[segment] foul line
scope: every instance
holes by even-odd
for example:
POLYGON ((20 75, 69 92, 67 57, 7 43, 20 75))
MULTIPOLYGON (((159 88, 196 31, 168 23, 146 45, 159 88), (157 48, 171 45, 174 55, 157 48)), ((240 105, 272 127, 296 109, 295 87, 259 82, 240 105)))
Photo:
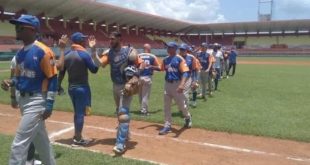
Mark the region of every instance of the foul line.
POLYGON ((6 69, 0 69, 0 73, 8 72, 12 70, 6 69))
MULTIPOLYGON (((203 146, 207 146, 213 148, 221 149, 225 150, 238 152, 249 153, 260 155, 264 155, 278 157, 283 158, 289 160, 304 162, 310 162, 310 158, 304 158, 293 156, 286 156, 279 154, 275 153, 271 153, 263 151, 247 149, 248 148, 242 148, 230 146, 216 144, 204 142, 200 142, 182 139, 156 135, 152 135, 148 134, 138 133, 131 131, 130 134, 133 135, 142 137, 151 138, 167 139, 181 143, 193 144, 203 146)), ((50 135, 55 137, 70 131, 73 130, 73 123, 53 120, 47 120, 47 122, 52 123, 62 124, 66 125, 70 125, 70 127, 61 130, 50 135)), ((115 129, 86 125, 84 125, 84 127, 89 128, 101 130, 112 133, 115 133, 116 131, 115 129)), ((17 117, 13 115, 0 113, 0 116, 13 117, 17 117)))
POLYGON ((65 133, 72 131, 74 128, 74 126, 69 127, 64 129, 62 129, 56 132, 51 133, 49 136, 50 139, 52 139, 65 133))
MULTIPOLYGON (((98 153, 108 155, 114 157, 115 157, 115 155, 110 153, 106 153, 100 150, 96 150, 83 147, 73 147, 70 145, 57 142, 51 142, 52 144, 68 148, 77 150, 88 151, 95 153, 98 153)), ((167 165, 167 164, 155 161, 149 160, 138 158, 131 157, 126 155, 122 155, 122 157, 131 159, 136 160, 148 162, 154 164, 167 165)))

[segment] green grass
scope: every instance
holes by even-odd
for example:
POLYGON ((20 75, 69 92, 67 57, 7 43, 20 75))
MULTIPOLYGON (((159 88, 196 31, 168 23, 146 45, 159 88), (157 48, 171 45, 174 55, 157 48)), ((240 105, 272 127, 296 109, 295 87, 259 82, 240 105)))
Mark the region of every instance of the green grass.
POLYGON ((238 60, 248 60, 263 61, 298 61, 296 62, 306 61, 310 62, 310 57, 260 57, 254 56, 256 57, 238 57, 238 60))
MULTIPOLYGON (((8 61, 0 61, 0 70, 6 69, 4 70, 10 69, 10 62, 8 61)), ((0 72, 0 74, 1 74, 1 73, 0 72)))
MULTIPOLYGON (((210 130, 264 136, 310 142, 310 122, 309 118, 310 114, 309 108, 310 104, 309 100, 310 96, 310 85, 309 66, 261 65, 238 65, 236 76, 227 80, 222 80, 219 87, 220 91, 215 93, 214 97, 205 102, 198 100, 198 107, 191 110, 193 117, 193 126, 210 130)), ((108 116, 114 116, 115 108, 112 92, 112 86, 109 74, 108 67, 97 73, 97 75, 90 75, 90 81, 92 93, 92 109, 94 114, 108 116)), ((143 120, 152 122, 163 123, 163 88, 164 82, 163 73, 155 73, 151 97, 149 105, 151 113, 150 117, 144 118, 139 116, 139 106, 137 96, 135 96, 131 107, 132 118, 135 120, 143 120)), ((72 111, 72 106, 68 95, 57 97, 55 108, 67 111, 72 111)), ((183 121, 175 105, 173 107, 173 122, 179 125, 183 125, 183 121)), ((9 102, 8 94, 0 91, 0 102, 5 103, 9 102)), ((9 75, 1 73, 1 79, 9 75)), ((65 79, 63 86, 67 89, 67 83, 65 79)), ((299 58, 291 58, 293 62, 299 58)), ((270 58, 261 58, 261 60, 267 60, 270 58)), ((277 58, 281 60, 288 58, 277 58)))
MULTIPOLYGON (((88 151, 82 150, 75 150, 70 148, 54 145, 53 147, 56 159, 56 163, 60 165, 73 165, 71 164, 78 165, 93 165, 112 164, 121 165, 125 164, 136 165, 140 165, 151 164, 151 163, 140 161, 125 158, 119 157, 113 157, 109 155, 105 155, 100 153, 96 153, 88 151)), ((1 146, 0 149, 0 164, 8 164, 9 157, 10 151, 10 146, 13 140, 13 137, 1 134, 0 135, 1 146)))

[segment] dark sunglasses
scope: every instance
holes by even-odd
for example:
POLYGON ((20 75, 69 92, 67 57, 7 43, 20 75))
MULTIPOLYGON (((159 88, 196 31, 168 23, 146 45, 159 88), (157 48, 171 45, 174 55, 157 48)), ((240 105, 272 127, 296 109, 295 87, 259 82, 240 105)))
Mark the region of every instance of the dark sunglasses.
POLYGON ((25 29, 33 29, 34 31, 35 28, 31 26, 25 25, 16 25, 15 28, 15 30, 19 32, 24 30, 25 29))

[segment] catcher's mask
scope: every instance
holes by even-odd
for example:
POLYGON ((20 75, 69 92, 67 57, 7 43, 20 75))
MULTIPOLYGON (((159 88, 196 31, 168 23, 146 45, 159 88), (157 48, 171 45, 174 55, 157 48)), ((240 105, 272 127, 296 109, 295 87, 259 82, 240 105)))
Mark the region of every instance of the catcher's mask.
POLYGON ((132 78, 133 76, 138 75, 138 69, 134 66, 131 65, 127 66, 124 70, 124 72, 126 80, 128 80, 132 78))

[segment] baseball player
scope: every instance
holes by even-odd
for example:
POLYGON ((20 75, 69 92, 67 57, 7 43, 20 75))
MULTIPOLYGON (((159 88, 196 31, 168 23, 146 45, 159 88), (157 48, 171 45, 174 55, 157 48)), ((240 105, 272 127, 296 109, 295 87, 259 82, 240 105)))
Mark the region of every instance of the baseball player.
POLYGON ((231 48, 231 52, 229 54, 229 67, 227 71, 227 75, 228 77, 231 68, 233 69, 231 77, 232 76, 234 76, 236 67, 237 52, 236 54, 235 48, 231 48))
POLYGON ((229 78, 228 72, 229 66, 229 59, 228 61, 229 57, 229 53, 226 49, 224 52, 224 67, 223 68, 226 75, 224 76, 227 78, 229 78))
POLYGON ((197 105, 196 101, 197 99, 197 91, 199 87, 200 75, 201 69, 201 65, 198 59, 197 58, 197 54, 195 50, 194 51, 195 46, 193 44, 187 51, 187 53, 192 55, 194 56, 196 60, 195 59, 196 63, 196 81, 193 81, 192 86, 191 84, 192 96, 192 101, 190 105, 195 108, 197 105))
POLYGON ((64 67, 60 74, 60 83, 64 76, 63 76, 66 71, 68 72, 68 77, 69 85, 68 92, 70 96, 74 109, 74 119, 75 133, 73 139, 73 143, 77 145, 86 145, 90 142, 82 138, 82 133, 84 122, 84 116, 90 108, 91 98, 91 91, 89 86, 88 77, 88 70, 93 73, 97 73, 98 68, 93 61, 90 55, 85 48, 86 44, 86 39, 89 37, 79 32, 75 32, 75 33, 71 35, 71 39, 72 43, 70 51, 66 52, 64 62, 64 67))
POLYGON ((214 80, 215 84, 215 90, 219 89, 218 88, 218 83, 221 77, 220 73, 221 71, 221 59, 222 61, 224 57, 223 56, 222 52, 220 50, 221 48, 219 44, 215 43, 213 46, 213 51, 212 53, 215 60, 213 66, 214 67, 216 72, 216 76, 214 80))
POLYGON ((187 44, 183 43, 179 46, 179 55, 183 57, 189 69, 189 77, 185 83, 184 96, 185 94, 186 100, 186 106, 189 107, 189 94, 192 88, 192 87, 196 86, 197 82, 197 75, 198 71, 197 60, 194 56, 188 53, 189 46, 187 44))
MULTIPOLYGON (((110 73, 113 84, 113 93, 117 112, 119 124, 117 134, 115 148, 114 146, 113 150, 116 154, 120 154, 126 152, 126 140, 128 140, 129 128, 130 117, 129 110, 132 99, 132 96, 128 95, 123 95, 123 90, 127 81, 124 71, 127 66, 135 66, 137 69, 142 62, 142 61, 138 56, 137 51, 131 47, 125 46, 123 47, 121 43, 122 42, 121 33, 119 32, 112 32, 109 37, 110 39, 110 50, 100 58, 96 53, 95 44, 96 46, 96 41, 94 38, 90 40, 90 45, 94 59, 96 65, 104 67, 108 64, 110 64, 110 73)), ((138 72, 133 75, 138 80, 138 72)))
POLYGON ((139 96, 139 100, 141 107, 140 111, 143 116, 148 116, 149 114, 148 103, 150 95, 152 83, 152 79, 153 71, 156 70, 160 71, 160 65, 157 58, 154 54, 151 54, 151 48, 150 44, 144 44, 144 53, 139 54, 139 56, 143 61, 141 65, 142 69, 140 71, 140 85, 139 96))
POLYGON ((161 69, 166 72, 165 76, 164 99, 164 111, 165 123, 163 128, 159 131, 159 135, 164 135, 171 132, 172 117, 171 116, 171 107, 172 99, 174 99, 179 109, 182 113, 185 119, 184 128, 191 128, 192 122, 191 116, 188 110, 188 107, 186 103, 186 98, 183 92, 185 88, 185 83, 188 79, 190 77, 189 70, 188 66, 187 66, 185 61, 182 57, 177 54, 178 45, 174 42, 170 42, 166 44, 168 56, 164 59, 162 64, 161 69))
POLYGON ((27 15, 23 15, 17 19, 10 20, 10 23, 15 25, 16 35, 16 39, 23 41, 24 47, 16 54, 16 67, 14 77, 8 80, 3 80, 1 86, 4 90, 8 90, 11 86, 16 88, 17 97, 11 99, 16 99, 20 108, 22 116, 20 123, 11 147, 11 153, 9 163, 10 165, 21 164, 25 164, 27 156, 27 153, 30 143, 33 142, 39 154, 42 161, 45 165, 54 165, 55 163, 54 155, 52 149, 45 126, 45 119, 51 116, 53 107, 57 81, 55 58, 54 53, 46 46, 42 43, 36 40, 36 35, 40 28, 40 22, 35 16, 27 15))
MULTIPOLYGON (((35 152, 35 148, 33 143, 32 142, 29 146, 27 158, 26 165, 31 165, 33 164, 35 160, 34 161, 35 152)), ((16 92, 15 87, 11 87, 10 89, 11 95, 11 104, 12 108, 17 109, 18 107, 18 103, 16 99, 16 92)), ((14 77, 16 66, 16 57, 14 56, 11 61, 11 67, 10 65, 11 73, 10 78, 12 79, 14 77)), ((39 161, 37 160, 36 160, 37 162, 39 161)))
POLYGON ((207 52, 208 45, 207 43, 203 43, 202 42, 200 51, 197 53, 197 57, 201 65, 200 77, 200 81, 202 89, 202 99, 205 101, 207 101, 206 92, 206 86, 208 83, 208 89, 210 96, 212 92, 212 86, 211 88, 212 82, 211 75, 212 59, 211 55, 208 53, 207 52))

